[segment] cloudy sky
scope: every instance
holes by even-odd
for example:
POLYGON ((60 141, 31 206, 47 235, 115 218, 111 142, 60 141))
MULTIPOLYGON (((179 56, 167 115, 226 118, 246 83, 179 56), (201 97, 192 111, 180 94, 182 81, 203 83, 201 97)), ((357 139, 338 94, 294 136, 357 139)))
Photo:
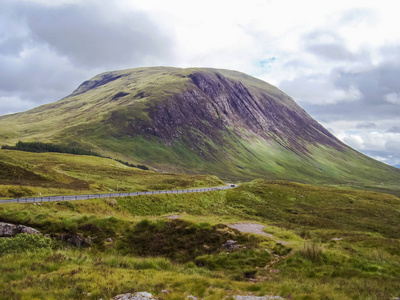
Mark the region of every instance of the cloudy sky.
POLYGON ((372 1, 264 0, 230 1, 220 0, 187 1, 183 0, 117 0, 113 1, 97 0, 0 0, 0 115, 22 111, 46 103, 55 101, 69 94, 83 81, 101 72, 143 66, 209 67, 232 69, 247 73, 277 86, 292 97, 316 119, 343 141, 358 150, 389 164, 400 164, 400 2, 389 0, 372 1))

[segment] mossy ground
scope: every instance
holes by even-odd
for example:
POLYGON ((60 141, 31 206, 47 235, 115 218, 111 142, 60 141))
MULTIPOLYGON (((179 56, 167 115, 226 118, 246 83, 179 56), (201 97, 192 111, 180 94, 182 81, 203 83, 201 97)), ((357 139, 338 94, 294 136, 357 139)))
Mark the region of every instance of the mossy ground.
POLYGON ((63 245, 30 252, 3 254, 0 258, 0 299, 108 299, 118 294, 136 291, 147 291, 165 299, 184 299, 189 294, 208 299, 220 299, 234 294, 278 295, 295 299, 387 299, 400 296, 400 199, 394 196, 370 192, 308 185, 287 182, 256 180, 232 190, 199 194, 161 195, 53 203, 31 204, 6 204, 0 206, 0 218, 5 221, 33 226, 49 234, 67 233, 96 238, 88 249, 63 245), (264 231, 273 237, 242 234, 224 226, 238 222, 253 222, 265 225, 264 231), (228 253, 220 244, 224 239, 235 239, 247 247, 228 253), (181 220, 168 220, 170 215, 179 215, 181 220), (160 293, 165 288, 170 294, 160 293))

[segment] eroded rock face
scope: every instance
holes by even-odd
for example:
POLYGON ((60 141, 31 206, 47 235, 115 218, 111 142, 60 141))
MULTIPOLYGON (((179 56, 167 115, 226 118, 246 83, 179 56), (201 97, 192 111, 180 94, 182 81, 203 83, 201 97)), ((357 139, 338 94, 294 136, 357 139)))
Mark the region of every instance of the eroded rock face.
POLYGON ((16 225, 8 223, 0 222, 0 237, 11 237, 16 236, 16 235, 21 233, 34 234, 41 234, 41 232, 31 227, 26 226, 22 225, 16 225))
MULTIPOLYGON (((168 145, 178 142, 183 142, 203 148, 208 146, 204 141, 204 137, 208 137, 215 143, 222 142, 225 134, 233 134, 240 138, 249 134, 269 140, 273 139, 286 149, 294 152, 308 154, 307 145, 319 143, 337 148, 342 148, 334 136, 314 120, 289 97, 285 95, 268 94, 256 89, 252 89, 241 82, 226 77, 219 73, 198 71, 189 75, 189 80, 186 89, 178 93, 171 95, 156 105, 149 105, 147 110, 151 121, 138 121, 126 130, 130 135, 145 135, 154 136, 161 139, 168 145), (274 138, 277 135, 279 139, 274 138)), ((115 112, 111 119, 120 119, 122 116, 115 112)))

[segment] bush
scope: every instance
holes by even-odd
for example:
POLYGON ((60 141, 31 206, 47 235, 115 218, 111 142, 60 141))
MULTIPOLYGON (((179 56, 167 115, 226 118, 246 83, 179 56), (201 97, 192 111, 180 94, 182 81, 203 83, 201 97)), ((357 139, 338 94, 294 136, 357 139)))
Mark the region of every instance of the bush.
POLYGON ((55 245, 51 239, 47 237, 41 235, 35 234, 29 234, 23 233, 11 238, 6 238, 0 239, 0 256, 12 253, 19 253, 27 251, 34 252, 39 252, 47 250, 53 249, 55 245))

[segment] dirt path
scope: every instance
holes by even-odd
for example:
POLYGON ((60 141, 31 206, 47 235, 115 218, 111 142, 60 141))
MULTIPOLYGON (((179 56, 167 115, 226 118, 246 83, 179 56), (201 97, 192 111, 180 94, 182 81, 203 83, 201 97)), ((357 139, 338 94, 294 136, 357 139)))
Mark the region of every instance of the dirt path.
POLYGON ((263 231, 264 225, 253 223, 237 223, 233 224, 228 224, 229 227, 232 228, 239 230, 240 232, 247 233, 251 233, 266 236, 270 238, 275 240, 277 243, 281 243, 283 245, 287 245, 290 243, 289 242, 278 240, 274 238, 273 234, 268 234, 263 231))

